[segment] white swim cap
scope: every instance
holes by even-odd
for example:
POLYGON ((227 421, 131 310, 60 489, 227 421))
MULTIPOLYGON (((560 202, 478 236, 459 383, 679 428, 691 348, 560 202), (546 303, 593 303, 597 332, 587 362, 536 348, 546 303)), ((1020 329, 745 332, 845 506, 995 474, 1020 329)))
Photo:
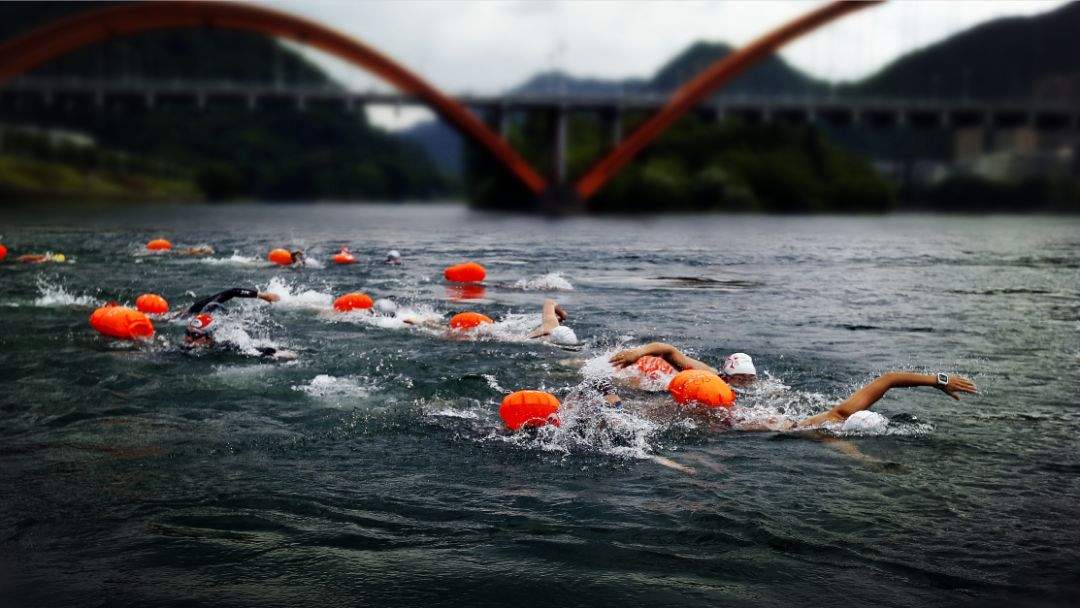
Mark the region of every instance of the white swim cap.
POLYGON ((578 342, 575 332, 569 327, 560 325, 552 330, 549 335, 551 342, 558 345, 576 345, 578 342))
POLYGON ((841 428, 841 432, 848 433, 883 433, 888 424, 888 419, 882 415, 869 410, 865 410, 854 413, 847 418, 841 428))
POLYGON ((390 250, 387 255, 388 258, 399 258, 401 257, 401 253, 396 250, 390 250))
POLYGON ((398 310, 398 306, 391 300, 385 298, 382 298, 375 300, 374 305, 375 310, 386 315, 392 315, 398 310))
POLYGON ((747 354, 743 353, 735 353, 728 356, 724 361, 722 365, 722 372, 726 375, 730 376, 735 375, 756 375, 756 370, 754 366, 752 358, 747 354))

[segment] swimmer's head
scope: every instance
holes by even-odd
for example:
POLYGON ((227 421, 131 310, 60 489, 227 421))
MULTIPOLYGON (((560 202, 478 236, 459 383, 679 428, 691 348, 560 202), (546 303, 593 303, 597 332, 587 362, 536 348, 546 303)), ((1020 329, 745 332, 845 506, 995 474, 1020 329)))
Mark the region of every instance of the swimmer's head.
POLYGON ((209 339, 213 323, 213 317, 205 313, 200 313, 191 319, 188 324, 185 333, 185 341, 190 342, 195 342, 200 340, 209 339))
POLYGON ((753 383, 756 379, 756 370, 754 366, 752 358, 747 354, 743 353, 734 353, 726 358, 723 363, 721 370, 727 382, 734 386, 746 386, 753 383))
POLYGON ((393 315, 398 311, 398 306, 391 300, 384 298, 380 298, 374 302, 373 306, 376 312, 389 316, 393 315))
POLYGON ((399 251, 395 250, 390 250, 387 254, 386 263, 397 264, 401 262, 401 255, 399 251))
POLYGON ((51 255, 51 260, 56 263, 62 263, 66 261, 66 255, 58 253, 51 255))
POLYGON ((549 334, 550 341, 554 344, 562 346, 572 346, 578 344, 578 340, 574 331, 569 327, 560 325, 551 330, 549 334))

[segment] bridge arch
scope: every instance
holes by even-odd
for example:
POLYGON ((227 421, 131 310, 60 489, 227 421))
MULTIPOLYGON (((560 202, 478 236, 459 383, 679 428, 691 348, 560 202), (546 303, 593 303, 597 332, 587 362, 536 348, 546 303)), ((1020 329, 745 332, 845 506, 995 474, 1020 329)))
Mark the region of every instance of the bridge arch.
POLYGON ((716 90, 787 43, 827 23, 857 10, 880 3, 885 0, 842 0, 829 3, 805 14, 762 36, 743 48, 713 63, 692 80, 672 93, 663 107, 632 133, 623 139, 615 149, 597 163, 576 182, 574 189, 578 199, 585 200, 592 196, 643 149, 679 118, 716 90))
POLYGON ((276 37, 292 39, 340 58, 375 74, 405 93, 417 96, 465 136, 482 146, 531 191, 538 195, 545 191, 547 183, 517 152, 463 106, 445 95, 417 75, 373 48, 322 25, 285 13, 252 4, 194 0, 185 1, 140 2, 98 9, 72 15, 0 43, 0 84, 47 61, 75 50, 110 38, 159 29, 199 27, 213 27, 251 31, 276 37))

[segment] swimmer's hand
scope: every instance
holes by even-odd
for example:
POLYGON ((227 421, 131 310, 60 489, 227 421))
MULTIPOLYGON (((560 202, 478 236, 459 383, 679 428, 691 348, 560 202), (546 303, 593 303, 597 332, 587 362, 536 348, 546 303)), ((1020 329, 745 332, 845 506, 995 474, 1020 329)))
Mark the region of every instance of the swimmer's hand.
POLYGON ((614 367, 619 369, 627 367, 634 364, 635 362, 646 354, 643 348, 634 348, 632 349, 624 350, 617 353, 610 358, 609 361, 614 367))
POLYGON ((977 388, 971 380, 961 376, 954 375, 949 377, 948 383, 943 386, 937 384, 937 388, 942 391, 955 400, 960 400, 960 393, 977 394, 977 388))
POLYGON ((272 303, 280 301, 280 296, 276 294, 268 292, 259 292, 256 297, 267 302, 272 303))

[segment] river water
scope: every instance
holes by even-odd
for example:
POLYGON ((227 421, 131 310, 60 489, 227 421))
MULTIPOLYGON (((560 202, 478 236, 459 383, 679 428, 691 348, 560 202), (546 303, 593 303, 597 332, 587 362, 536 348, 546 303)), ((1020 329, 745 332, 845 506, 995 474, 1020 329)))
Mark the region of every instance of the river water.
POLYGON ((677 216, 653 219, 511 218, 479 214, 457 206, 257 206, 4 210, 0 233, 13 254, 0 267, 0 601, 4 606, 701 605, 1073 605, 1080 600, 1080 405, 1080 219, 1055 217, 898 216, 854 217, 677 216), (714 365, 733 350, 752 354, 764 381, 738 403, 745 412, 797 415, 819 412, 877 374, 892 369, 957 372, 974 378, 982 394, 956 402, 929 388, 894 391, 874 408, 891 422, 873 433, 748 434, 727 429, 713 415, 672 406, 664 392, 624 391, 625 407, 607 411, 573 392, 585 376, 610 374, 603 362, 617 347, 668 340, 714 365), (253 286, 282 295, 281 302, 232 301, 222 319, 232 351, 192 355, 178 349, 183 322, 159 321, 155 341, 137 347, 103 339, 86 322, 95 305, 157 291, 176 307, 233 286, 253 286), (458 310, 479 310, 499 322, 478 339, 458 340, 390 318, 332 313, 331 298, 352 289, 392 299, 418 317, 443 320, 458 310), (504 393, 524 388, 549 390, 564 399, 563 426, 514 435, 503 429, 496 411, 504 393), (545 296, 559 299, 584 347, 573 351, 525 340, 545 296), (483 289, 454 289, 441 280, 443 266, 470 258, 487 265, 483 289), (141 244, 155 237, 217 249, 208 259, 145 254, 141 244), (315 264, 294 271, 263 262, 269 247, 303 246, 315 264), (48 250, 66 253, 69 263, 30 266, 11 263, 15 254, 48 250), (296 362, 267 361, 252 354, 258 345, 296 350, 296 362), (338 268, 326 260, 341 243, 350 245, 362 263, 338 268), (652 456, 667 457, 696 470, 692 476, 658 465, 652 456), (401 267, 378 263, 392 247, 405 256, 401 267))

